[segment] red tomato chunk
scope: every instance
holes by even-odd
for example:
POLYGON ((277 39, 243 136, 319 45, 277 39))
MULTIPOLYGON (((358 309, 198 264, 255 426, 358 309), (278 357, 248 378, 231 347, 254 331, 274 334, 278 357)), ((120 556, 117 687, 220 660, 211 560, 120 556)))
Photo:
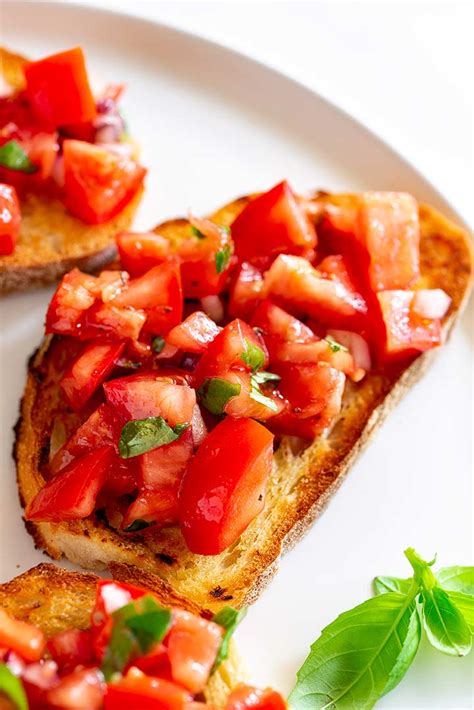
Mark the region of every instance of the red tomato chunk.
POLYGON ((21 220, 20 208, 16 192, 12 186, 4 184, 0 184, 0 256, 12 254, 14 250, 19 235, 21 220))

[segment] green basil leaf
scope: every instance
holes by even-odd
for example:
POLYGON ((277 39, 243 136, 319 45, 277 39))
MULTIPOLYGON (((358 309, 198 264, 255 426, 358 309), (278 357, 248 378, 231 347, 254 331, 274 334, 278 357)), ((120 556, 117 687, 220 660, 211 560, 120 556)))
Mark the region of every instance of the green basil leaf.
POLYGON ((380 576, 374 579, 374 589, 376 594, 383 594, 389 592, 398 592, 404 594, 406 594, 412 582, 412 578, 404 579, 393 577, 380 576))
POLYGON ((231 383, 224 379, 215 377, 206 379, 198 390, 198 395, 203 406, 212 413, 218 415, 223 414, 225 406, 230 399, 240 394, 241 386, 239 383, 231 383))
POLYGON ((215 260, 216 273, 218 274, 222 273, 226 269, 229 264, 231 255, 231 249, 229 245, 225 245, 222 250, 221 250, 216 253, 215 260))
POLYGON ((462 566, 454 566, 440 569, 435 575, 439 583, 445 590, 461 592, 468 595, 474 595, 474 567, 462 566))
POLYGON ((116 623, 113 627, 108 644, 105 651, 101 666, 101 670, 107 683, 112 678, 115 673, 121 673, 132 657, 138 655, 138 645, 133 632, 122 623, 116 623))
POLYGON ((273 411, 278 412, 278 407, 275 401, 270 398, 262 393, 257 380, 256 382, 255 375, 251 375, 251 386, 249 394, 250 398, 267 407, 273 411))
POLYGON ((415 602, 418 586, 414 583, 408 595, 391 592, 373 598, 342 614, 332 623, 324 629, 319 639, 312 645, 310 653, 297 675, 297 683, 289 697, 289 705, 292 710, 316 710, 324 708, 338 709, 355 708, 362 710, 373 707, 377 700, 400 682, 416 654, 421 636, 421 628, 415 602))
POLYGON ((472 596, 462 592, 448 591, 447 593, 450 599, 462 614, 472 634, 474 634, 474 604, 472 596))
POLYGON ((165 346, 165 339, 161 336, 155 336, 152 342, 152 349, 156 354, 160 354, 163 350, 165 346))
POLYGON ((253 378, 256 384, 261 385, 259 384, 264 384, 268 382, 277 382, 281 380, 281 377, 275 373, 264 371, 260 371, 253 374, 253 378))
POLYGON ((183 425, 177 425, 174 429, 170 427, 162 417, 149 417, 141 420, 132 420, 126 423, 122 429, 121 436, 118 445, 120 456, 123 458, 129 458, 137 456, 159 447, 170 443, 178 439, 182 432, 183 425))
POLYGON ((230 640, 235 630, 247 613, 247 607, 239 610, 226 606, 213 616, 212 621, 223 627, 225 631, 216 659, 213 666, 212 672, 214 672, 223 661, 228 657, 230 640))
POLYGON ((199 239, 205 239, 206 237, 198 228, 193 225, 190 225, 190 229, 193 236, 197 237, 199 239))
POLYGON ((336 352, 341 351, 348 352, 348 348, 337 342, 331 335, 327 335, 324 339, 328 344, 332 352, 336 352))
POLYGON ((245 349, 241 355, 241 359, 254 373, 258 370, 263 366, 265 361, 265 357, 264 353, 261 348, 256 345, 252 342, 245 338, 245 349))
POLYGON ((153 645, 161 641, 165 636, 171 625, 171 612, 169 609, 159 608, 154 611, 134 616, 126 620, 126 626, 132 630, 137 640, 142 653, 147 653, 153 645))
POLYGON ((438 586, 431 589, 423 589, 422 593, 423 615, 423 624, 430 644, 435 648, 448 655, 463 656, 469 653, 472 643, 471 631, 463 615, 446 591, 438 586))
POLYGON ((142 367, 142 363, 138 362, 135 362, 125 358, 119 358, 116 362, 116 366, 128 369, 135 370, 140 369, 138 368, 142 367))
POLYGON ((0 165, 12 170, 29 174, 34 173, 38 170, 38 167, 31 161, 26 153, 19 143, 15 140, 11 140, 0 147, 0 165))
POLYGON ((155 523, 151 522, 148 522, 144 520, 138 518, 135 520, 128 526, 124 529, 124 532, 134 532, 139 531, 148 527, 153 524, 155 523))
POLYGON ((11 672, 9 668, 4 664, 0 662, 0 694, 2 693, 9 698, 16 707, 20 710, 28 710, 28 703, 26 694, 21 680, 11 672))

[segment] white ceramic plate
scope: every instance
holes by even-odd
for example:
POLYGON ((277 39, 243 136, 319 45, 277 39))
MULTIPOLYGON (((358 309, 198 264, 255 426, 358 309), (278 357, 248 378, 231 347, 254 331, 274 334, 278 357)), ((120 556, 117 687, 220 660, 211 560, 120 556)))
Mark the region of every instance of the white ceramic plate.
MULTIPOLYGON (((141 229, 191 208, 199 215, 236 196, 270 186, 285 176, 300 190, 317 187, 339 190, 370 188, 407 190, 454 216, 451 209, 425 179, 367 130, 310 91, 262 65, 213 43, 143 20, 70 5, 3 2, 2 7, 2 44, 34 57, 78 44, 85 48, 91 69, 105 79, 126 82, 125 112, 149 169, 147 192, 135 224, 141 229)), ((411 544, 429 558, 438 551, 440 564, 469 564, 471 550, 470 401, 470 326, 466 317, 430 372, 396 410, 305 540, 285 558, 274 582, 252 609, 237 635, 254 681, 288 691, 310 644, 336 615, 368 597, 374 574, 409 574, 401 551, 411 544)), ((45 559, 33 546, 21 520, 10 453, 13 440, 12 431, 24 382, 26 359, 40 341, 45 308, 52 290, 42 290, 4 298, 0 304, 1 360, 2 491, 0 499, 0 577, 5 580, 45 559)), ((436 654, 424 645, 403 684, 379 704, 387 708, 470 708, 471 659, 454 659, 436 654)))

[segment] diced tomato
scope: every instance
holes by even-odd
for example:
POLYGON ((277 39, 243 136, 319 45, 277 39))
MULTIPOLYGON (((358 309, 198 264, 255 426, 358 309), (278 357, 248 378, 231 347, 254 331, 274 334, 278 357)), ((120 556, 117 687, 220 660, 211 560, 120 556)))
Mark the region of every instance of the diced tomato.
POLYGON ((181 239, 176 246, 176 252, 181 262, 181 273, 185 298, 200 298, 210 295, 220 293, 223 289, 230 269, 232 265, 233 243, 229 230, 220 227, 211 221, 190 216, 190 235, 188 239, 181 239), (191 226, 196 230, 196 235, 191 234, 191 226))
POLYGON ((168 651, 171 668, 172 678, 194 694, 200 692, 204 689, 221 643, 224 631, 221 626, 189 612, 175 609, 173 613, 173 624, 167 638, 168 651))
POLYGON ((265 386, 260 391, 269 400, 267 405, 256 399, 252 389, 250 373, 243 371, 234 370, 220 377, 235 384, 239 384, 241 389, 239 394, 229 400, 225 406, 224 411, 229 415, 236 417, 251 417, 261 421, 265 421, 281 413, 285 408, 287 404, 283 398, 275 394, 265 386))
POLYGON ((283 181, 264 194, 251 201, 234 221, 231 228, 237 255, 241 261, 269 264, 279 253, 304 255, 315 247, 317 239, 315 229, 300 206, 295 195, 287 182, 283 181))
POLYGON ((249 320, 256 307, 263 296, 264 284, 263 276, 262 272, 250 263, 242 263, 231 287, 228 311, 231 317, 249 320))
POLYGON ((268 300, 264 300, 255 311, 252 317, 251 323, 262 330, 265 336, 275 336, 284 341, 302 343, 314 341, 314 334, 312 330, 299 320, 274 304, 268 300))
POLYGON ((97 303, 86 312, 80 331, 80 336, 83 340, 88 339, 100 338, 109 339, 130 339, 134 340, 138 339, 142 328, 146 320, 146 315, 144 311, 132 308, 121 308, 117 307, 111 303, 97 303))
POLYGON ((147 318, 144 329, 155 334, 164 334, 181 322, 182 317, 183 299, 179 266, 174 260, 155 267, 142 276, 129 282, 128 288, 114 299, 114 306, 121 307, 131 307, 144 310, 147 318))
POLYGON ((160 643, 145 655, 133 660, 131 664, 133 667, 137 668, 148 676, 157 677, 168 680, 172 680, 170 663, 167 648, 164 644, 160 643))
POLYGON ((45 695, 46 707, 71 710, 83 710, 85 707, 88 710, 100 710, 102 707, 103 698, 106 688, 105 684, 98 669, 92 668, 83 668, 63 677, 58 684, 48 690, 45 695))
POLYGON ((0 256, 13 253, 19 235, 21 222, 21 216, 19 203, 15 189, 11 186, 6 184, 0 184, 0 256))
POLYGON ((360 294, 350 289, 332 274, 330 278, 324 278, 322 274, 311 266, 306 259, 294 256, 280 255, 274 262, 265 276, 265 284, 269 297, 276 299, 289 309, 310 316, 323 323, 327 323, 331 326, 362 323, 367 311, 366 302, 360 294))
POLYGON ((152 678, 141 674, 139 675, 129 673, 127 676, 120 678, 117 682, 108 684, 104 702, 104 710, 130 710, 134 708, 142 710, 186 710, 186 704, 192 700, 192 696, 181 687, 164 679, 152 678))
POLYGON ((56 132, 51 133, 41 132, 33 136, 26 144, 25 149, 29 158, 34 164, 38 166, 39 170, 35 175, 43 180, 45 180, 51 176, 56 159, 59 151, 58 136, 56 132))
POLYGON ((97 583, 95 604, 91 614, 91 621, 93 633, 104 626, 114 612, 134 600, 140 598, 145 594, 144 590, 132 585, 114 580, 109 580, 99 579, 97 583))
POLYGON ((191 430, 193 441, 193 445, 195 449, 200 445, 207 435, 207 430, 205 422, 202 415, 201 410, 198 404, 196 404, 193 411, 193 415, 191 421, 191 430))
POLYGON ((381 348, 381 355, 389 358, 408 357, 427 350, 441 344, 442 338, 440 320, 422 318, 412 308, 415 293, 411 291, 397 290, 393 291, 384 291, 377 294, 385 332, 381 348))
POLYGON ((116 237, 116 241, 122 266, 133 277, 141 276, 155 266, 160 264, 165 261, 170 254, 171 250, 169 240, 159 234, 151 233, 141 233, 125 232, 120 234, 116 237))
POLYGON ((174 327, 167 335, 167 342, 186 352, 197 353, 202 353, 206 351, 209 344, 220 332, 221 328, 202 311, 195 311, 180 324, 174 327))
POLYGON ((47 125, 54 128, 67 124, 88 121, 94 118, 96 114, 95 101, 89 83, 82 49, 77 47, 25 65, 24 71, 26 82, 26 93, 38 118, 47 125))
POLYGON ((281 695, 277 692, 269 688, 264 690, 245 685, 240 685, 230 693, 224 710, 247 710, 247 708, 253 708, 256 710, 286 710, 287 706, 281 695))
POLYGON ((74 268, 63 277, 49 305, 46 317, 46 333, 56 333, 62 335, 79 335, 81 320, 85 311, 93 305, 95 300, 94 292, 96 288, 96 281, 93 277, 74 268))
POLYGON ((177 385, 165 378, 151 374, 139 374, 113 380, 105 383, 104 388, 107 401, 125 421, 132 419, 142 419, 152 416, 162 416, 173 427, 180 423, 189 422, 193 415, 193 410, 196 403, 195 391, 186 385, 177 385))
POLYGON ((258 347, 263 356, 262 368, 268 364, 268 354, 263 340, 250 326, 240 319, 236 319, 227 325, 214 339, 209 345, 198 364, 194 373, 195 386, 199 387, 206 378, 218 376, 225 373, 231 368, 245 369, 250 371, 252 367, 242 359, 242 355, 248 351, 249 345, 258 347))
POLYGON ((98 494, 105 480, 114 452, 113 448, 109 446, 104 446, 75 460, 47 482, 27 506, 25 516, 26 520, 56 522, 85 518, 93 512, 98 494))
POLYGON ((53 659, 57 663, 60 674, 66 674, 74 671, 77 666, 88 666, 93 664, 94 660, 94 656, 92 646, 92 638, 90 630, 83 630, 72 628, 57 633, 49 638, 47 644, 47 649, 53 659))
POLYGON ((266 484, 272 468, 273 438, 268 429, 251 419, 234 419, 228 416, 210 432, 191 461, 184 476, 180 494, 180 526, 190 551, 200 554, 219 554, 238 538, 264 506, 266 484))
POLYGON ((357 288, 351 275, 350 270, 351 265, 349 259, 340 255, 328 255, 320 262, 319 262, 316 268, 323 278, 342 283, 349 292, 356 292, 357 288))
POLYGON ((142 184, 146 170, 129 157, 112 152, 105 148, 82 141, 68 139, 63 142, 64 172, 64 204, 74 216, 89 224, 100 224, 113 218, 129 203, 142 184))
POLYGON ((40 660, 40 661, 26 665, 21 674, 21 681, 27 696, 29 707, 33 709, 45 707, 45 695, 48 690, 58 684, 59 680, 56 663, 51 660, 40 660))
POLYGON ((139 483, 140 489, 137 498, 128 509, 122 524, 122 528, 126 529, 136 520, 163 525, 178 522, 178 493, 182 478, 193 453, 193 436, 189 427, 178 440, 145 453, 139 457, 139 483))
POLYGON ((126 271, 120 270, 104 270, 96 277, 94 279, 93 285, 91 286, 92 292, 96 297, 101 299, 103 303, 109 303, 124 290, 126 289, 129 279, 129 275, 126 271))
POLYGON ((60 381, 60 386, 68 404, 76 411, 80 410, 109 375, 125 347, 125 342, 111 343, 99 343, 93 342, 88 344, 70 366, 60 381))
POLYGON ((37 627, 32 624, 22 621, 11 616, 4 610, 0 607, 0 644, 17 653, 24 659, 28 661, 37 661, 42 657, 45 647, 46 641, 43 632, 37 627))

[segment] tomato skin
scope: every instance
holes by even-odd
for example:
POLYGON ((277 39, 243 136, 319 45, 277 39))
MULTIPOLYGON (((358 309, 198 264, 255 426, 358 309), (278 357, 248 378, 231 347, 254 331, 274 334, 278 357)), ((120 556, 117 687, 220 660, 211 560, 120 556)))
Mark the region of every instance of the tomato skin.
POLYGON ((197 353, 202 353, 206 351, 209 344, 220 332, 221 328, 214 323, 214 321, 201 311, 195 311, 181 323, 173 328, 167 335, 167 342, 172 345, 186 352, 197 353))
POLYGON ((16 652, 24 659, 28 661, 39 661, 43 655, 46 643, 46 640, 42 631, 38 627, 10 616, 7 612, 0 608, 0 644, 16 652))
POLYGON ((224 631, 219 625, 201 618, 189 612, 176 609, 173 612, 173 624, 167 638, 167 645, 172 677, 175 682, 179 683, 195 695, 204 689, 221 643, 224 631))
POLYGON ((48 708, 66 708, 70 710, 87 708, 87 710, 101 710, 106 687, 99 670, 92 668, 83 668, 63 677, 58 684, 45 692, 45 700, 48 708))
POLYGON ((315 229, 298 203, 297 199, 287 182, 283 181, 267 192, 250 201, 234 221, 231 227, 232 234, 235 244, 236 253, 240 261, 270 263, 278 254, 282 253, 302 255, 316 246, 317 239, 315 229))
POLYGON ((141 276, 155 266, 165 261, 171 252, 169 240, 159 234, 151 233, 141 233, 125 232, 120 234, 116 237, 116 241, 122 266, 133 277, 141 276))
POLYGON ((442 337, 440 319, 425 319, 415 313, 412 309, 415 292, 411 291, 394 290, 379 292, 377 296, 383 324, 384 334, 379 342, 379 354, 382 359, 394 359, 412 356, 441 344, 442 337))
POLYGON ((179 499, 181 529, 190 550, 199 554, 218 554, 234 542, 263 508, 266 484, 272 468, 273 436, 265 427, 250 419, 234 419, 228 416, 210 432, 191 461, 184 476, 179 499))
POLYGON ((95 300, 94 291, 96 285, 94 277, 85 274, 75 267, 64 276, 57 288, 49 305, 46 317, 46 334, 55 333, 62 335, 78 336, 84 312, 93 305, 95 300))
POLYGON ((128 157, 115 154, 105 148, 82 141, 68 139, 63 142, 64 172, 64 204, 73 215, 88 224, 101 224, 113 218, 129 203, 141 186, 146 173, 145 169, 128 157))
POLYGON ((114 299, 114 306, 121 307, 131 307, 146 311, 146 321, 143 329, 154 334, 165 334, 172 328, 182 321, 183 297, 179 267, 178 263, 173 260, 155 267, 142 276, 130 281, 127 288, 114 299))
POLYGON ((206 378, 219 376, 226 373, 231 367, 246 370, 252 369, 242 359, 242 355, 247 348, 246 340, 255 345, 262 351, 264 358, 263 369, 268 363, 268 354, 263 339, 246 323, 238 318, 227 325, 214 339, 209 345, 198 364, 194 373, 194 387, 199 387, 206 378))
POLYGON ((24 68, 26 83, 26 93, 33 109, 39 120, 53 128, 72 123, 78 123, 92 120, 96 115, 95 101, 88 80, 83 52, 81 48, 78 47, 50 56, 38 61, 29 63, 24 68))
POLYGON ((288 411, 294 416, 302 419, 318 415, 324 420, 326 426, 340 410, 341 400, 345 382, 344 374, 324 363, 306 364, 279 363, 274 366, 275 372, 280 375, 279 390, 289 401, 291 406, 288 411))
POLYGON ((143 675, 130 674, 121 678, 118 682, 109 684, 104 699, 104 710, 130 710, 136 708, 142 710, 186 710, 186 704, 192 700, 192 696, 187 691, 175 684, 163 679, 153 678, 143 675))
POLYGON ((260 301, 263 297, 264 283, 262 272, 250 263, 242 263, 238 272, 232 283, 228 308, 228 314, 234 318, 240 318, 246 320, 250 320, 252 314, 260 301))
POLYGON ((228 373, 221 378, 238 385, 239 384, 241 388, 239 395, 231 398, 227 403, 224 408, 225 413, 233 417, 249 417, 254 418, 260 421, 265 421, 281 413, 286 408, 287 404, 283 398, 273 394, 268 388, 262 388, 262 393, 269 398, 274 403, 275 410, 255 400, 250 396, 251 392, 251 377, 248 372, 235 370, 228 373))
POLYGON ((146 320, 146 316, 145 312, 137 309, 125 308, 119 308, 110 303, 96 303, 86 312, 80 330, 80 337, 84 340, 97 338, 108 339, 127 339, 137 340, 140 334, 142 328, 146 320))
POLYGON ((73 671, 78 665, 87 666, 92 665, 94 661, 94 656, 92 646, 92 636, 90 630, 83 630, 72 628, 55 634, 48 639, 47 644, 47 649, 56 663, 61 674, 67 674, 73 671))
POLYGON ((0 184, 0 256, 13 253, 20 232, 21 218, 20 207, 15 188, 10 185, 4 184, 0 184))
POLYGON ((104 384, 104 390, 107 401, 124 421, 132 419, 142 419, 152 416, 162 416, 172 428, 177 424, 191 421, 196 400, 195 391, 186 385, 179 385, 169 381, 169 378, 159 377, 159 370, 155 374, 139 374, 113 380, 104 384))
POLYGON ((264 690, 245 685, 240 685, 230 693, 224 710, 245 710, 248 708, 253 708, 256 710, 286 710, 287 706, 281 695, 277 692, 269 688, 264 690))
POLYGON ((251 320, 251 324, 261 329, 265 335, 273 336, 285 341, 302 343, 314 341, 314 334, 312 330, 299 320, 271 302, 272 301, 265 299, 258 307, 255 311, 251 320))
POLYGON ((85 404, 109 375, 125 347, 125 342, 103 343, 90 342, 73 362, 63 376, 60 382, 62 392, 68 404, 76 411, 80 411, 85 404))
POLYGON ((25 520, 56 522, 85 518, 93 512, 98 494, 105 481, 108 469, 112 461, 114 452, 112 447, 104 446, 74 461, 46 483, 46 484, 28 504, 25 511, 25 520))

